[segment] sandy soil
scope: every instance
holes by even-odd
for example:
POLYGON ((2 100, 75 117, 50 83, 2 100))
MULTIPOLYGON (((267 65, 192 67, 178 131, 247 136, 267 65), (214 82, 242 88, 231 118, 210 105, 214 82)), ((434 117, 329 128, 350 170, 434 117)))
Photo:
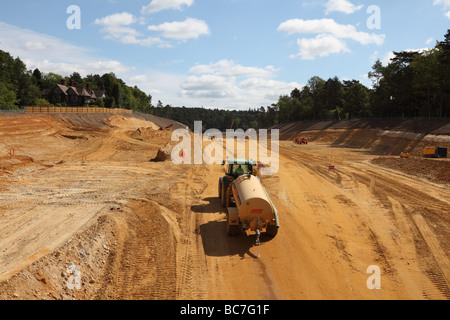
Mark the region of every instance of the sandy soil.
POLYGON ((397 146, 396 138, 358 129, 357 133, 346 130, 311 131, 312 141, 307 145, 298 146, 289 140, 280 142, 280 169, 277 175, 263 178, 263 182, 280 214, 280 231, 274 239, 262 238, 261 247, 255 246, 255 236, 249 233, 231 239, 225 232, 226 218, 217 195, 218 178, 223 174, 221 165, 176 165, 171 162, 151 162, 160 147, 170 141, 171 132, 154 130, 154 124, 143 119, 107 119, 102 126, 75 126, 73 119, 45 115, 0 116, 0 212, 0 299, 253 299, 450 299, 450 273, 449 184, 378 163, 375 145, 382 140, 383 151, 397 146), (374 265, 381 269, 381 290, 369 290, 367 268, 374 265), (328 170, 329 165, 334 165, 336 170, 328 170), (14 149, 14 156, 9 156, 10 149, 14 149))

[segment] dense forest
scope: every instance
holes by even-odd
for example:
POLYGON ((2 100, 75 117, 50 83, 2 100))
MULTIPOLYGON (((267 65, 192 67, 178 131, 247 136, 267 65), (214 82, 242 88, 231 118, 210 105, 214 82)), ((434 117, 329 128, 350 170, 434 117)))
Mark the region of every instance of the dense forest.
POLYGON ((243 111, 202 108, 173 107, 158 101, 156 106, 152 105, 152 96, 145 93, 136 87, 129 87, 112 73, 101 75, 89 75, 83 79, 77 72, 67 77, 52 73, 42 73, 37 69, 32 72, 27 70, 25 64, 18 58, 14 59, 7 53, 0 50, 0 107, 13 107, 29 105, 49 105, 42 95, 43 90, 54 86, 64 79, 69 83, 73 81, 85 86, 88 82, 93 90, 101 88, 106 89, 106 98, 97 100, 94 105, 109 107, 120 107, 171 119, 184 123, 193 129, 194 121, 202 121, 204 129, 215 128, 222 130, 229 129, 233 123, 233 128, 266 128, 281 123, 306 120, 338 120, 368 118, 435 118, 448 119, 450 115, 450 29, 442 41, 438 41, 433 49, 418 51, 410 51, 394 52, 394 56, 385 67, 380 60, 376 61, 368 75, 373 84, 370 88, 355 80, 341 80, 337 77, 326 80, 316 76, 311 77, 304 87, 295 89, 288 95, 280 96, 278 101, 269 106, 263 106, 243 111))
POLYGON ((19 106, 50 106, 50 102, 44 99, 43 92, 47 89, 52 89, 64 79, 67 84, 76 83, 80 87, 87 88, 88 83, 92 90, 104 89, 107 97, 98 99, 89 105, 93 107, 119 107, 147 113, 150 111, 152 96, 148 95, 136 87, 127 86, 124 81, 116 77, 114 73, 107 73, 101 76, 97 74, 93 75, 89 75, 83 78, 79 73, 75 72, 68 76, 64 76, 53 73, 42 73, 38 68, 33 71, 27 70, 26 66, 20 58, 14 58, 8 53, 0 50, 0 108, 7 109, 18 109, 19 106))

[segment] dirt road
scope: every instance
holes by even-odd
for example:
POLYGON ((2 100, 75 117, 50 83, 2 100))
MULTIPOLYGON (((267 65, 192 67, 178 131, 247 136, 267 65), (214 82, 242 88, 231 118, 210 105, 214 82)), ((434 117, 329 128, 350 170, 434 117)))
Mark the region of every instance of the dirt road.
POLYGON ((326 299, 450 299, 450 277, 449 186, 376 165, 371 160, 378 157, 362 149, 335 147, 323 140, 300 146, 284 140, 280 145, 280 169, 277 175, 262 179, 280 215, 280 231, 273 240, 263 239, 260 247, 255 246, 255 236, 245 234, 235 238, 227 237, 225 230, 226 217, 217 197, 217 181, 223 173, 221 165, 176 165, 171 162, 151 162, 160 147, 170 141, 171 131, 155 131, 153 124, 131 119, 110 119, 106 127, 77 127, 64 120, 45 115, 23 115, 12 117, 0 117, 0 192, 0 299, 326 299), (367 285, 369 266, 379 266, 381 273, 381 289, 370 290, 367 285), (79 287, 69 286, 77 276, 79 287), (78 268, 79 274, 72 273, 73 267, 78 268), (7 154, 13 147, 14 157, 7 154), (336 170, 327 170, 333 164, 336 170))

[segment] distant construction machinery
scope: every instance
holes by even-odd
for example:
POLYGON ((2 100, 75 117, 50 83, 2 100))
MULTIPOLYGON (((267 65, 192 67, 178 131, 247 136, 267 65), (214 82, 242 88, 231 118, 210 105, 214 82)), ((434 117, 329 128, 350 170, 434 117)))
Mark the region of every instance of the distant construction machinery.
POLYGON ((308 138, 304 137, 298 137, 294 139, 294 143, 299 144, 308 144, 308 138))
POLYGON ((448 154, 447 148, 439 147, 425 147, 423 151, 423 156, 426 158, 447 158, 447 152, 448 154))

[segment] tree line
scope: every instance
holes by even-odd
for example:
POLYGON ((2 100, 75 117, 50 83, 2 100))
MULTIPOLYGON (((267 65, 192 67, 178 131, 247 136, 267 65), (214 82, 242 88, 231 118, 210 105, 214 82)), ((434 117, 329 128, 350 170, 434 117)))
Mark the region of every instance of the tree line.
POLYGON ((213 110, 202 108, 190 109, 184 108, 174 108, 169 105, 163 106, 160 101, 156 107, 151 107, 151 112, 156 115, 170 118, 184 123, 192 127, 195 120, 202 120, 205 128, 229 129, 234 118, 236 127, 245 129, 250 128, 265 128, 282 123, 307 120, 342 120, 368 118, 437 118, 448 119, 450 115, 450 30, 448 30, 443 41, 438 41, 433 49, 418 51, 410 51, 394 52, 394 56, 385 67, 380 60, 376 61, 368 75, 373 84, 370 88, 355 80, 340 80, 337 76, 326 80, 316 76, 310 78, 307 84, 300 89, 296 88, 288 95, 280 96, 278 101, 270 106, 240 111, 213 110))
MULTIPOLYGON (((149 113, 152 100, 152 96, 148 95, 137 87, 130 87, 121 79, 116 77, 115 73, 106 73, 101 76, 97 74, 92 74, 82 77, 79 73, 74 72, 69 76, 64 76, 54 73, 42 73, 38 68, 33 71, 28 70, 24 62, 19 58, 14 58, 8 53, 0 50, 0 108, 17 109, 21 106, 51 106, 51 103, 44 98, 43 92, 47 89, 53 89, 57 84, 61 84, 63 79, 69 85, 73 82, 80 87, 87 88, 88 82, 91 90, 106 90, 106 98, 100 98, 90 104, 90 106, 120 108, 130 109, 136 111, 149 113)), ((63 102, 60 106, 66 106, 63 102)))

